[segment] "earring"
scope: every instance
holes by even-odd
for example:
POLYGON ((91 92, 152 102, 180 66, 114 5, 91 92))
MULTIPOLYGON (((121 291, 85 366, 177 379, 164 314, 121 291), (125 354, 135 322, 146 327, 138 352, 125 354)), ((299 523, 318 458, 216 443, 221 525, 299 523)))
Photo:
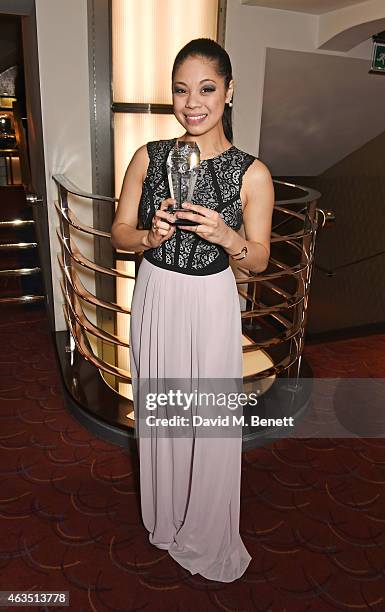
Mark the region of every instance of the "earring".
POLYGON ((232 100, 230 100, 228 104, 230 108, 231 107, 233 106, 232 100))

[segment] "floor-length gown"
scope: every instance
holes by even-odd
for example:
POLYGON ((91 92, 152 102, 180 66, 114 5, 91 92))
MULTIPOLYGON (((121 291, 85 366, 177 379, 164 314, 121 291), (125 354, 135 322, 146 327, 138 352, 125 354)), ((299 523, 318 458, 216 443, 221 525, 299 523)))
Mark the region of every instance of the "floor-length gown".
POLYGON ((130 331, 130 357, 136 428, 139 452, 141 505, 143 522, 148 531, 151 544, 167 550, 172 558, 193 574, 199 573, 207 579, 228 582, 241 578, 251 559, 239 533, 242 438, 240 426, 230 437, 193 435, 176 437, 161 435, 156 427, 148 428, 146 434, 141 434, 145 408, 138 395, 141 381, 165 381, 169 379, 242 380, 242 357, 240 304, 234 275, 230 265, 218 272, 205 275, 185 274, 153 263, 144 257, 139 268, 132 301, 130 331))

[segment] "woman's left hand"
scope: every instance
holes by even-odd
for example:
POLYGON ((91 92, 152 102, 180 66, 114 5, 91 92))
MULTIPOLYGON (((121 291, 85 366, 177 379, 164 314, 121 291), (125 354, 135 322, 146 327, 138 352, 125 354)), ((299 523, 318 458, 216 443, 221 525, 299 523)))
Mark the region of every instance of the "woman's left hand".
POLYGON ((189 226, 177 225, 178 228, 192 231, 209 242, 215 243, 220 245, 225 242, 230 228, 227 225, 218 212, 209 208, 197 204, 193 204, 189 202, 183 202, 182 207, 186 209, 186 212, 176 212, 174 217, 181 218, 185 218, 200 223, 196 226, 189 226))

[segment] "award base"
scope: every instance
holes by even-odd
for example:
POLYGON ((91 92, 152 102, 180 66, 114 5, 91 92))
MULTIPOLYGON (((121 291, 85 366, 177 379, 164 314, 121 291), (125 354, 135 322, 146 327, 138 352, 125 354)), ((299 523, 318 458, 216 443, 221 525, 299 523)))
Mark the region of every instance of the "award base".
MULTIPOLYGON (((194 221, 187 219, 180 218, 176 218, 175 221, 170 221, 170 225, 181 226, 179 225, 186 226, 195 226, 199 225, 199 222, 194 221)), ((172 214, 173 214, 177 212, 187 212, 187 210, 182 208, 180 208, 172 209, 170 208, 166 211, 172 214)))

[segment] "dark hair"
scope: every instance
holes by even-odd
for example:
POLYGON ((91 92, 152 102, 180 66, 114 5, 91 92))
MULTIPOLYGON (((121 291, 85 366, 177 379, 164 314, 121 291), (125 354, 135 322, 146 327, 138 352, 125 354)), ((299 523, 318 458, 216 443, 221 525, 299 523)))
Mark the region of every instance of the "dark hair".
MULTIPOLYGON (((226 50, 215 41, 208 38, 199 38, 190 41, 179 51, 174 61, 172 72, 172 80, 174 79, 175 71, 188 57, 195 56, 202 56, 212 61, 216 62, 216 68, 218 75, 223 76, 226 91, 232 78, 232 68, 230 58, 226 50)), ((232 108, 226 103, 222 117, 222 124, 226 138, 232 143, 233 142, 232 119, 232 108)))

